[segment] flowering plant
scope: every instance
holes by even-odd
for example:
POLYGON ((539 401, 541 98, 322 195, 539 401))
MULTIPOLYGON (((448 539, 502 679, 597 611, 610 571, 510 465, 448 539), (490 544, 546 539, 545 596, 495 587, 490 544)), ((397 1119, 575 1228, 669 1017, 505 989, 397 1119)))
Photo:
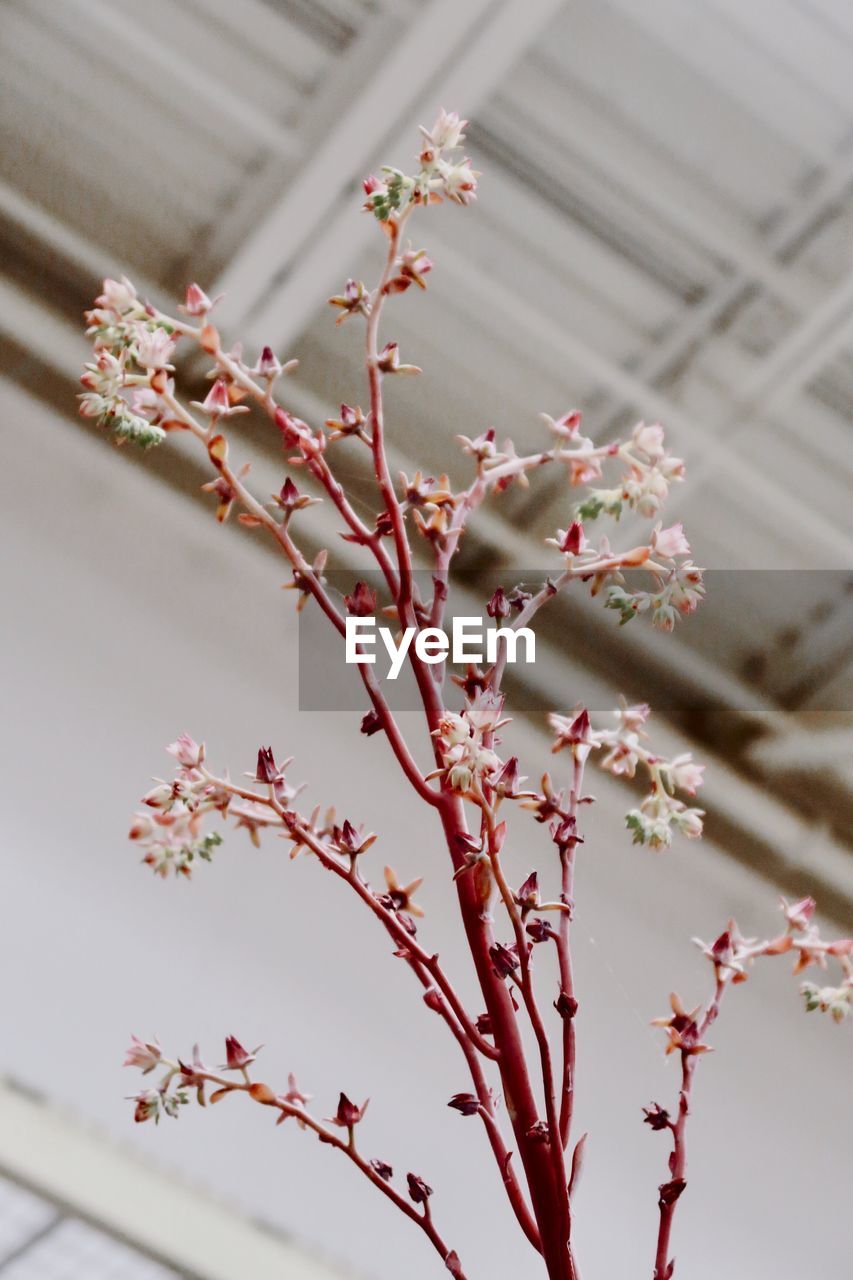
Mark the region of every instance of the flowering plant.
MULTIPOLYGON (((443 664, 428 664, 419 645, 405 651, 422 705, 433 768, 425 772, 407 743, 371 665, 357 666, 369 706, 360 730, 384 736, 404 781, 437 819, 449 859, 450 877, 485 1010, 468 1009, 437 955, 419 939, 418 879, 404 885, 388 865, 377 887, 364 871, 376 836, 331 810, 301 810, 287 760, 263 745, 248 783, 210 768, 205 747, 184 734, 169 746, 176 773, 148 791, 129 831, 155 874, 187 876, 222 843, 206 821, 217 817, 245 830, 255 844, 269 829, 328 870, 377 920, 461 1053, 471 1083, 447 1103, 462 1116, 480 1118, 514 1217, 550 1280, 576 1280, 572 1201, 581 1172, 585 1138, 573 1134, 578 998, 571 961, 576 859, 582 840, 586 766, 590 757, 612 775, 647 779, 646 797, 625 818, 632 840, 654 851, 702 834, 703 813, 693 802, 704 772, 688 753, 667 759, 650 747, 647 705, 619 705, 612 727, 595 727, 583 706, 549 717, 563 776, 527 787, 517 759, 501 752, 508 633, 525 628, 554 595, 577 583, 603 598, 623 624, 645 613, 664 632, 698 607, 704 588, 681 524, 665 527, 660 517, 670 486, 683 478, 684 464, 668 453, 660 425, 640 423, 626 440, 598 445, 584 434, 579 412, 544 418, 551 442, 525 456, 490 430, 458 441, 474 467, 469 484, 456 491, 447 476, 392 479, 387 455, 383 387, 386 378, 419 373, 378 329, 388 299, 411 288, 425 289, 433 263, 405 239, 411 218, 422 208, 445 200, 466 207, 476 198, 478 175, 460 152, 465 122, 444 112, 423 136, 415 175, 390 168, 364 181, 365 205, 385 237, 385 262, 374 288, 352 279, 330 301, 342 320, 364 324, 368 409, 344 404, 321 428, 307 425, 277 400, 276 385, 292 368, 266 346, 251 366, 238 348, 227 352, 211 316, 215 303, 194 283, 175 317, 142 300, 129 280, 106 280, 88 320, 95 356, 84 372, 81 412, 111 429, 118 440, 153 448, 176 431, 189 432, 209 460, 218 521, 238 508, 240 523, 264 530, 290 565, 298 608, 313 604, 343 639, 347 617, 369 617, 377 610, 377 594, 361 579, 338 602, 324 578, 326 551, 308 561, 296 532, 304 511, 324 494, 338 513, 345 537, 376 559, 401 631, 441 627, 451 565, 468 520, 486 497, 529 482, 530 473, 551 464, 566 468, 568 488, 586 490, 550 543, 560 560, 537 591, 497 589, 485 611, 506 628, 490 666, 468 666, 453 700, 445 685, 443 664), (235 463, 228 434, 231 420, 254 406, 269 417, 292 465, 313 482, 305 492, 289 477, 266 505, 248 486, 248 463, 235 463), (544 832, 549 862, 514 888, 505 876, 506 808, 525 810, 544 832), (370 458, 377 493, 375 519, 362 519, 338 477, 339 442, 348 440, 370 458), (202 400, 188 402, 178 389, 173 360, 178 348, 198 348, 210 361, 211 388, 202 400), (599 517, 618 518, 627 507, 653 523, 643 543, 618 550, 591 531, 599 517), (541 955, 553 949, 559 980, 543 1001, 541 955), (431 594, 422 595, 413 572, 417 546, 431 565, 431 594), (525 1031, 532 1031, 533 1055, 525 1051, 525 1031)), ((714 979, 709 1000, 689 1010, 674 993, 669 1016, 657 1020, 681 1066, 681 1087, 672 1112, 655 1103, 645 1108, 645 1123, 670 1138, 667 1173, 658 1190, 658 1232, 653 1280, 669 1280, 675 1272, 670 1240, 676 1206, 686 1187, 686 1138, 695 1070, 728 989, 745 981, 755 960, 791 953, 795 972, 837 966, 835 985, 802 984, 805 1005, 843 1021, 853 990, 853 941, 824 941, 814 921, 814 901, 782 902, 784 926, 765 941, 743 937, 733 920, 704 951, 714 979)), ((157 1040, 133 1039, 125 1062, 157 1080, 134 1097, 136 1121, 173 1117, 194 1097, 203 1105, 239 1092, 337 1150, 426 1235, 452 1276, 469 1274, 433 1219, 432 1187, 414 1171, 399 1180, 386 1160, 365 1154, 366 1103, 341 1094, 327 1119, 317 1118, 293 1076, 278 1089, 256 1077, 256 1056, 229 1035, 223 1065, 208 1066, 196 1045, 188 1056, 166 1056, 157 1040)))

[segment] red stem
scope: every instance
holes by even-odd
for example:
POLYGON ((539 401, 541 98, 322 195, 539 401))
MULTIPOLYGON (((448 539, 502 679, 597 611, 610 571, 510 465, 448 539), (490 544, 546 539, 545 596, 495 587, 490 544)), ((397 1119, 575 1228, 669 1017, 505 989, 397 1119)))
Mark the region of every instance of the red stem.
MULTIPOLYGON (((669 1163, 671 1183, 684 1183, 687 1165, 686 1148, 686 1128, 690 1110, 691 1093, 697 1059, 697 1055, 682 1049, 681 1056, 682 1081, 679 1096, 677 1119, 670 1124, 673 1142, 669 1163)), ((659 1223, 653 1280, 671 1280, 674 1270, 674 1259, 670 1259, 670 1242, 676 1207, 682 1194, 680 1190, 674 1198, 662 1194, 659 1203, 659 1223)), ((717 972, 715 993, 698 1027, 697 1038, 700 1042, 719 1014, 721 1000, 726 987, 726 980, 717 972)))

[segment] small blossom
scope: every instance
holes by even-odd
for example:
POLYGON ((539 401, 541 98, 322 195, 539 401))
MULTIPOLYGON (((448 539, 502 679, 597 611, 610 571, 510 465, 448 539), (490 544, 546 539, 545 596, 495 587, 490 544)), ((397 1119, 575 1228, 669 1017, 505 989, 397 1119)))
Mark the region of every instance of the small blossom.
POLYGON ((573 996, 566 992, 561 990, 557 999, 554 1003, 554 1008, 564 1020, 572 1020, 576 1015, 579 1007, 577 999, 573 996))
POLYGON ((226 1053, 226 1065, 221 1069, 236 1070, 244 1070, 255 1061, 260 1046, 249 1053, 234 1036, 228 1036, 225 1041, 226 1053))
POLYGON ((325 425, 332 433, 329 440, 334 440, 351 436, 365 437, 366 418, 360 406, 351 406, 342 402, 340 406, 340 415, 338 419, 331 418, 326 420, 325 425))
POLYGON ((430 131, 420 125, 421 133, 431 148, 438 152, 457 149, 464 140, 464 130, 468 122, 460 119, 458 113, 454 112, 447 113, 442 107, 430 131))
POLYGON ((579 763, 583 763, 587 758, 592 748, 597 744, 592 734, 588 711, 584 708, 579 708, 570 716, 562 716, 555 713, 549 713, 548 720, 555 735, 555 741, 552 747, 553 753, 568 748, 579 763))
POLYGON ((423 882, 423 877, 418 877, 407 885, 400 884, 392 867, 386 866, 384 872, 387 888, 387 896, 394 911, 408 913, 417 917, 423 917, 424 913, 418 904, 414 903, 412 899, 414 894, 423 882))
POLYGON ((448 164, 442 163, 439 168, 441 179, 441 192, 450 200, 461 205, 468 205, 476 199, 478 173, 472 169, 469 161, 466 159, 457 164, 448 164))
POLYGON ((332 839, 338 850, 353 859, 368 850, 378 837, 372 833, 365 835, 346 819, 341 827, 334 826, 332 834, 332 839))
POLYGON ((274 500, 287 516, 298 510, 302 510, 321 501, 308 495, 301 494, 292 479, 287 476, 279 494, 274 500))
POLYGON ((134 1114, 134 1122, 143 1123, 153 1118, 156 1124, 159 1120, 161 1096, 157 1091, 149 1089, 142 1091, 132 1099, 136 1104, 134 1114))
POLYGON ((548 922, 541 917, 534 917, 526 926, 526 932, 533 942, 539 944, 549 941, 557 936, 548 922))
POLYGON ((369 587, 364 581, 358 580, 352 592, 344 596, 344 603, 349 614, 354 616, 363 617, 372 615, 376 612, 377 597, 376 592, 369 587))
POLYGON ((582 525, 580 521, 574 520, 567 530, 558 530, 557 539, 559 550, 568 556, 573 557, 582 553, 585 549, 587 544, 582 525))
POLYGON ((378 370, 386 374, 415 374, 423 371, 415 365, 401 363, 399 357, 399 345, 393 341, 388 341, 375 359, 378 370))
POLYGON ((649 1108, 643 1108, 644 1118, 644 1123, 649 1125, 652 1130, 659 1131, 669 1128, 671 1124, 669 1113, 656 1103, 652 1103, 649 1108))
POLYGON ((199 745, 188 734, 180 734, 176 741, 167 746, 166 751, 173 756, 182 767, 192 769, 198 768, 204 757, 204 747, 199 745))
POLYGON ((514 901, 521 909, 523 914, 539 906, 538 874, 534 869, 513 895, 514 901))
POLYGON ((709 1046, 700 1043, 697 1020, 699 1006, 690 1012, 686 1011, 677 993, 671 993, 670 1000, 672 1012, 670 1017, 654 1019, 651 1025, 663 1027, 667 1032, 668 1038, 667 1054, 678 1051, 685 1055, 695 1055, 709 1051, 709 1046))
POLYGON ((668 1207, 675 1203, 686 1188, 686 1181, 683 1179, 674 1179, 659 1186, 659 1205, 662 1207, 668 1207))
POLYGON ((407 1183, 409 1195, 413 1202, 417 1204, 426 1204, 429 1197, 433 1194, 432 1188, 427 1185, 422 1178, 410 1172, 407 1175, 407 1183))
POLYGON ((377 1175, 385 1181, 389 1181, 393 1176, 393 1169, 391 1165, 380 1159, 371 1159, 369 1162, 370 1166, 377 1175))
POLYGON ((281 375, 285 368, 275 354, 270 346, 264 346, 255 365, 250 371, 254 375, 265 379, 272 383, 281 375))
POLYGON ((255 781, 271 784, 275 782, 280 772, 275 762, 272 747, 261 747, 258 751, 255 781))
POLYGON ((426 289, 425 277, 433 268, 433 263, 423 250, 414 250, 408 249, 398 259, 396 265, 399 273, 390 279, 385 287, 385 293, 398 293, 405 292, 413 283, 422 289, 426 289))
POLYGON ((664 429, 659 423, 649 424, 640 421, 635 427, 632 434, 632 440, 637 449, 647 456, 648 461, 658 461, 665 455, 664 440, 664 429))
POLYGON ((790 929, 796 932, 804 932, 811 924, 816 906, 815 900, 811 897, 806 897, 790 904, 783 897, 781 900, 783 913, 790 929))
POLYGON ((345 1093, 341 1092, 339 1098, 338 1106, 334 1117, 329 1118, 329 1122, 343 1128, 351 1129, 362 1120, 369 1103, 369 1099, 359 1106, 352 1102, 345 1093))
POLYGON ((690 753, 684 753, 673 758, 666 768, 673 785, 691 795, 695 795, 698 788, 702 785, 705 766, 696 763, 690 753))
POLYGON ((355 314, 367 314, 369 310, 369 294, 363 282, 349 279, 342 294, 333 296, 328 300, 330 305, 337 307, 341 310, 341 314, 335 324, 340 324, 346 319, 355 314))
POLYGON ((192 401, 193 406, 199 409, 212 418, 227 417, 235 414, 248 412, 247 406, 233 403, 229 390, 229 385, 224 378, 216 378, 203 402, 192 401))
POLYGON ((131 281, 124 274, 119 281, 109 277, 105 278, 102 285, 102 292, 96 299, 96 306, 109 309, 120 315, 134 308, 138 301, 137 292, 131 281))
POLYGON ((480 1103, 476 1095, 468 1093, 457 1093, 452 1097, 448 1103, 448 1107, 457 1111, 464 1116, 471 1116, 478 1113, 480 1109, 480 1103))
POLYGON ((666 529, 662 529, 659 523, 652 532, 651 544, 653 553, 665 559, 673 559, 677 557, 690 555, 690 546, 684 534, 682 524, 678 523, 666 529))
POLYGON ((519 794, 519 786, 526 779, 519 774, 519 764, 517 756, 512 756, 501 766, 499 770, 490 777, 489 783, 498 796, 513 798, 519 794))
POLYGON ((205 317, 214 308, 224 295, 220 294, 212 301, 197 283, 192 283, 187 286, 184 304, 178 309, 185 314, 192 317, 205 317))
POLYGON ((134 344, 135 357, 138 364, 145 368, 155 370, 172 367, 169 363, 175 348, 175 340, 165 329, 158 327, 151 329, 140 326, 134 344))
POLYGON ((510 612, 510 606, 503 588, 499 586, 495 591, 486 606, 486 611, 489 617, 500 620, 508 616, 510 612))
POLYGON ((515 946, 510 947, 497 942, 490 947, 489 954, 493 963, 495 975, 503 980, 511 975, 518 968, 519 960, 515 946))
POLYGON ((159 1042, 156 1037, 151 1041, 145 1042, 132 1034, 131 1044, 127 1051, 123 1065, 127 1067, 135 1067, 141 1069, 143 1074, 147 1074, 158 1066, 162 1058, 162 1052, 159 1042))
POLYGON ((379 716, 375 711, 371 710, 364 715, 360 725, 360 732, 369 737, 382 730, 382 722, 379 716))

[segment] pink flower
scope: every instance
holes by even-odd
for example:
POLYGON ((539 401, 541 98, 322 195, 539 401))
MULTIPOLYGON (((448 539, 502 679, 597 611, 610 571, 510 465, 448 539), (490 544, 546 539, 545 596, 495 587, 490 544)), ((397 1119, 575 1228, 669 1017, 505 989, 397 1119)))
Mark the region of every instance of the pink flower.
POLYGON ((442 174, 442 189, 447 198, 456 203, 464 205, 470 204, 476 197, 478 174, 470 168, 470 164, 467 159, 459 164, 444 166, 442 174))
POLYGON ((153 835, 156 829, 155 823, 152 818, 145 814, 135 814, 132 820, 131 826, 127 837, 132 840, 147 840, 153 835))
POLYGON ((216 379, 201 405, 204 411, 211 415, 227 415, 231 410, 231 404, 227 383, 222 379, 216 379))
POLYGON ((133 1120, 137 1123, 142 1123, 153 1118, 155 1122, 159 1119, 160 1095, 156 1090, 143 1090, 132 1099, 136 1104, 133 1120))
POLYGON ((580 554, 586 548, 586 540, 581 522, 574 520, 567 530, 557 532, 560 545, 559 550, 567 555, 572 556, 580 554))
POLYGON ((551 750, 557 752, 569 746, 574 757, 581 763, 586 760, 592 747, 597 745, 591 731, 589 715, 585 708, 580 708, 571 716, 562 716, 551 712, 548 717, 549 723, 555 735, 555 741, 551 750))
POLYGON ((155 370, 172 367, 169 363, 175 348, 175 340, 164 328, 158 327, 151 329, 140 326, 135 341, 136 362, 142 367, 155 370))
POLYGON ((460 119, 458 113, 454 112, 447 113, 442 107, 432 128, 429 132, 421 125, 421 131, 425 138, 437 151, 445 150, 452 150, 459 147, 464 138, 464 129, 468 122, 460 119))
POLYGON ((243 1070, 255 1061, 260 1045, 250 1053, 242 1045, 234 1036, 228 1036, 225 1043, 226 1047, 226 1063, 223 1069, 234 1070, 243 1070))
POLYGON ((204 747, 199 745, 188 734, 181 734, 174 742, 168 745, 166 749, 178 762, 182 767, 191 769, 198 768, 204 757, 204 747))
POLYGON ((651 543, 653 552, 666 559, 673 559, 678 556, 688 556, 690 552, 690 546, 684 534, 682 523, 678 523, 664 530, 659 524, 653 532, 651 543))
POLYGON ((339 1127, 351 1129, 362 1120, 369 1103, 369 1098, 359 1107, 354 1103, 341 1091, 336 1113, 334 1117, 329 1118, 329 1122, 339 1127))
POLYGON ((119 281, 108 277, 103 280, 102 293, 95 300, 96 306, 110 309, 120 315, 134 306, 137 300, 137 292, 131 281, 123 275, 119 281))
POLYGON ((671 777, 674 785, 690 794, 694 795, 703 782, 704 765, 697 764, 689 752, 672 759, 669 768, 671 777))
POLYGON ((635 446, 647 456, 649 460, 654 461, 660 460, 664 455, 664 429, 659 423, 649 424, 641 422, 636 425, 632 434, 632 439, 635 446))
POLYGON ((167 809, 171 806, 175 798, 173 788, 166 783, 160 782, 142 797, 142 802, 153 809, 167 809))
POLYGON ((273 381, 281 375, 285 367, 281 363, 270 346, 264 346, 256 364, 250 371, 257 376, 273 381))
POLYGON ((783 913, 790 928, 797 932, 805 931, 811 923, 816 906, 815 900, 811 897, 806 897, 790 904, 782 896, 781 900, 783 913))
POLYGON ((197 283, 192 283, 187 286, 185 303, 178 309, 190 317, 199 317, 206 316, 221 299, 225 295, 220 294, 212 301, 197 283))
POLYGON ((131 1044, 127 1051, 123 1065, 127 1067, 135 1067, 141 1069, 144 1075, 155 1069, 162 1059, 162 1052, 159 1042, 156 1037, 150 1042, 144 1042, 136 1036, 132 1035, 131 1044))

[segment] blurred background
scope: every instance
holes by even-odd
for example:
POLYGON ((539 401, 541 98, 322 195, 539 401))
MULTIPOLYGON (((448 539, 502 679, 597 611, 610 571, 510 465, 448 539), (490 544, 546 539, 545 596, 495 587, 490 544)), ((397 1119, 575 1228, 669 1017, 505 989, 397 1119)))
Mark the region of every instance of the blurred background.
MULTIPOLYGON (((197 1038, 213 1059, 226 1032, 266 1046, 263 1074, 275 1084, 291 1069, 328 1115, 340 1088, 371 1101, 370 1142, 399 1169, 415 1168, 436 1188, 435 1215, 475 1277, 535 1275, 505 1216, 480 1133, 443 1105, 465 1082, 454 1056, 371 925, 310 866, 232 837, 190 885, 155 883, 124 839, 128 817, 150 776, 168 769, 161 745, 187 730, 237 776, 268 740, 321 800, 382 833, 376 860, 427 877, 424 937, 466 978, 435 834, 395 785, 381 743, 358 737, 359 714, 298 711, 296 624, 280 567, 251 533, 214 524, 198 458, 178 440, 145 457, 115 449, 75 413, 76 380, 87 351, 80 318, 104 274, 128 273, 142 293, 170 311, 190 280, 227 295, 216 318, 252 357, 264 342, 301 365, 281 390, 290 409, 315 423, 364 398, 356 325, 336 329, 325 300, 346 278, 375 276, 382 238, 360 207, 360 178, 384 161, 405 167, 440 105, 469 117, 467 150, 483 176, 475 207, 430 210, 415 235, 436 263, 426 296, 399 298, 385 329, 425 374, 391 387, 388 430, 395 469, 468 474, 452 437, 493 427, 528 451, 544 437, 537 415, 580 407, 594 439, 616 437, 639 418, 662 421, 689 474, 668 507, 711 572, 708 605, 669 638, 573 598, 543 614, 544 644, 509 736, 534 777, 549 763, 540 707, 646 698, 658 709, 655 743, 707 760, 708 840, 660 855, 629 849, 621 815, 634 797, 601 777, 580 868, 581 1124, 591 1135, 578 1209, 578 1249, 586 1280, 649 1274, 665 1145, 640 1124, 642 1105, 675 1097, 675 1072, 648 1026, 674 986, 698 1001, 708 976, 689 938, 715 936, 733 910, 747 935, 775 930, 777 894, 813 891, 833 928, 850 929, 853 912, 853 557, 853 11, 844 0, 162 0, 132 8, 97 0, 7 0, 0 8, 0 405, 3 427, 3 790, 0 1276, 18 1280, 429 1278, 437 1263, 405 1223, 308 1137, 233 1105, 134 1130, 120 1060, 131 1030, 187 1052, 197 1038)), ((849 1266, 850 1030, 805 1017, 784 960, 734 994, 699 1084, 689 1182, 675 1234, 679 1269, 688 1279, 841 1276, 849 1266)), ((541 542, 569 515, 563 477, 546 475, 488 505, 461 547, 457 575, 479 600, 492 573, 547 566, 541 542)), ((260 493, 279 489, 284 470, 277 435, 254 417, 237 423, 260 493)), ((523 876, 541 851, 520 827, 513 872, 523 876)), ((334 520, 317 507, 316 545, 337 544, 334 520)), ((203 368, 186 365, 184 384, 203 389, 203 368)), ((355 457, 350 478, 369 503, 355 457)))

